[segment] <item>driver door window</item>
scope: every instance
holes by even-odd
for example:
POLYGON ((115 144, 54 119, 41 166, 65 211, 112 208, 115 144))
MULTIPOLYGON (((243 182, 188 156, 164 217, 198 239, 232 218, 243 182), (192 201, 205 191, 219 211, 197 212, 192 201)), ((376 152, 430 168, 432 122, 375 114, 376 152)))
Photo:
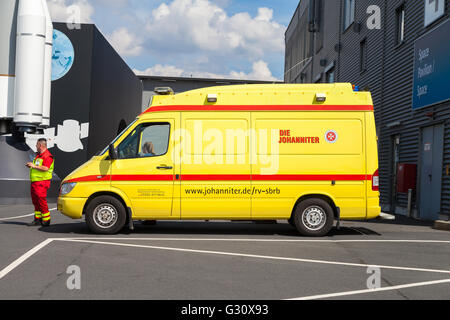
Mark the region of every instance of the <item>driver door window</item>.
POLYGON ((131 159, 162 156, 166 154, 168 150, 170 134, 170 123, 153 123, 151 124, 143 124, 138 126, 118 147, 119 159, 131 159))

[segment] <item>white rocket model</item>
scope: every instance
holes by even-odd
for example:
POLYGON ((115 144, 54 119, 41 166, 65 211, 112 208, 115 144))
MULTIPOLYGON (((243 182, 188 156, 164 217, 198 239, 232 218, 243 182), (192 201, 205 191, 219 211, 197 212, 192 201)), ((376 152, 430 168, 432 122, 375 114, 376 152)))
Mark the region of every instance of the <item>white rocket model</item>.
POLYGON ((35 132, 37 127, 49 127, 51 78, 51 60, 53 27, 45 0, 0 0, 0 7, 0 123, 14 122, 15 126, 19 132, 35 132))
POLYGON ((50 120, 51 98, 51 89, 52 67, 52 60, 53 38, 53 26, 51 18, 46 2, 46 0, 42 0, 43 6, 45 11, 46 21, 46 29, 45 50, 44 59, 45 63, 44 68, 44 76, 43 109, 43 118, 42 122, 41 127, 46 128, 50 127, 50 120))

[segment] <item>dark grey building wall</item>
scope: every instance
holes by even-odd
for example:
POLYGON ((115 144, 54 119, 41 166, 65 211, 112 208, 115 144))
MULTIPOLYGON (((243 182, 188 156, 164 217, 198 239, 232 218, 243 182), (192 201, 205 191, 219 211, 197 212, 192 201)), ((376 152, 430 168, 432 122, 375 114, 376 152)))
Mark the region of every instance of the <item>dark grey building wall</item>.
POLYGON ((340 24, 340 18, 341 18, 339 10, 334 5, 330 5, 330 1, 324 0, 317 2, 321 7, 321 12, 322 18, 320 19, 320 23, 318 31, 312 34, 314 38, 312 48, 313 59, 312 74, 312 82, 322 82, 326 81, 326 75, 334 70, 336 78, 338 73, 337 64, 339 58, 340 52, 336 47, 336 44, 339 43, 341 34, 339 28, 333 27, 340 24))
MULTIPOLYGON (((63 77, 52 82, 50 128, 57 128, 62 125, 65 120, 70 119, 76 120, 82 123, 88 123, 90 120, 90 109, 92 77, 91 78, 92 62, 93 38, 93 25, 82 25, 81 29, 68 29, 66 23, 54 23, 54 29, 62 32, 69 38, 73 45, 75 58, 73 65, 69 72, 63 77)), ((83 149, 69 153, 61 151, 57 146, 50 149, 55 158, 55 173, 62 179, 66 176, 79 165, 87 160, 88 139, 82 139, 83 149)), ((56 129, 56 135, 59 131, 56 129)))
POLYGON ((124 128, 119 129, 124 123, 126 127, 141 113, 142 85, 139 79, 118 54, 94 25, 93 44, 92 67, 91 75, 92 79, 90 107, 90 125, 89 144, 87 156, 91 157, 100 151, 120 133, 124 128))
POLYGON ((259 84, 276 83, 278 82, 245 80, 227 79, 190 78, 176 77, 148 76, 138 76, 142 83, 143 92, 142 95, 142 111, 145 111, 149 106, 152 96, 155 95, 154 90, 157 87, 171 87, 175 93, 179 93, 202 88, 216 86, 234 85, 251 84, 259 84))
MULTIPOLYGON (((314 40, 318 34, 313 34, 311 56, 312 56, 312 68, 301 71, 306 73, 304 82, 313 82, 319 72, 324 72, 323 65, 326 65, 335 58, 337 71, 336 82, 350 82, 359 85, 361 88, 367 87, 371 92, 374 101, 378 137, 379 135, 380 201, 384 210, 394 213, 404 213, 407 204, 407 195, 395 193, 395 185, 392 181, 397 176, 393 165, 393 136, 400 135, 399 163, 409 163, 420 165, 420 145, 421 128, 442 122, 445 125, 443 172, 442 172, 441 214, 450 215, 450 177, 447 175, 445 166, 450 164, 450 103, 447 102, 415 111, 412 110, 412 95, 413 95, 414 41, 447 19, 449 16, 449 1, 446 1, 446 15, 427 27, 424 27, 424 0, 356 0, 355 21, 346 31, 343 26, 344 0, 322 1, 324 6, 324 47, 321 50, 316 50, 314 40), (382 24, 381 29, 370 30, 365 26, 369 17, 367 9, 370 5, 377 5, 381 9, 382 24), (405 40, 401 44, 397 44, 396 11, 402 4, 405 8, 405 40), (366 70, 360 70, 360 45, 364 39, 367 44, 366 70), (327 59, 327 64, 320 64, 320 60, 327 59), (337 46, 340 50, 331 50, 337 46)), ((301 0, 286 34, 286 70, 290 70, 296 61, 290 57, 297 55, 291 48, 295 48, 295 42, 299 40, 292 35, 299 34, 299 30, 293 30, 300 27, 297 22, 300 9, 308 12, 309 0, 301 0)), ((285 82, 301 82, 300 78, 289 72, 285 75, 285 82)), ((413 206, 418 207, 418 192, 413 195, 413 206)), ((448 39, 443 39, 443 45, 447 45, 448 39)), ((418 174, 417 183, 419 183, 421 177, 418 174)))
POLYGON ((136 118, 141 111, 142 86, 140 81, 93 24, 82 24, 80 29, 68 29, 66 23, 55 23, 54 27, 68 36, 74 47, 75 55, 74 64, 68 73, 60 79, 52 82, 51 127, 57 127, 69 118, 84 123, 89 123, 89 138, 81 140, 84 148, 75 152, 63 152, 56 146, 50 150, 55 155, 55 171, 62 180, 71 172, 102 149, 117 136, 119 127, 121 122, 128 124, 136 118))
MULTIPOLYGON (((417 39, 448 18, 449 2, 446 3, 446 15, 428 27, 424 27, 424 1, 411 1, 391 0, 385 2, 384 41, 382 42, 385 57, 382 66, 384 73, 384 79, 382 83, 382 106, 376 111, 379 119, 380 143, 380 182, 385 186, 382 190, 381 199, 384 209, 394 213, 404 213, 407 202, 407 195, 395 192, 395 185, 390 181, 397 176, 393 164, 393 137, 397 135, 400 137, 399 152, 399 163, 411 163, 420 165, 421 128, 438 123, 445 123, 444 157, 443 162, 441 201, 441 214, 450 215, 450 180, 444 171, 445 165, 449 163, 450 142, 448 138, 450 128, 449 123, 450 119, 449 102, 422 109, 417 111, 412 111, 412 106, 414 66, 414 44, 417 39), (403 43, 397 45, 396 22, 396 11, 403 4, 405 9, 405 39, 403 43), (425 115, 434 109, 435 114, 432 118, 425 115), (390 128, 394 122, 401 122, 400 126, 390 128)), ((413 200, 417 210, 420 189, 418 188, 413 200)), ((421 178, 419 166, 417 182, 418 186, 421 178)))
POLYGON ((313 35, 307 32, 307 24, 308 10, 307 1, 300 1, 298 6, 290 23, 285 34, 286 47, 285 52, 285 83, 292 83, 313 82, 312 75, 312 59, 308 59, 312 54, 312 46, 307 44, 313 42, 313 35))

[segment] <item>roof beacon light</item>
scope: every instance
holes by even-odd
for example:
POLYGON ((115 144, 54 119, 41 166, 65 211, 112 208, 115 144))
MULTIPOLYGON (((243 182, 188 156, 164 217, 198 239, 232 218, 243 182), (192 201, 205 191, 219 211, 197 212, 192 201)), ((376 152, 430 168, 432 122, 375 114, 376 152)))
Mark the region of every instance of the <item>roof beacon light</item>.
POLYGON ((326 94, 322 93, 317 93, 316 96, 316 101, 320 103, 322 103, 326 101, 326 94))
POLYGON ((156 87, 154 90, 155 93, 159 95, 174 95, 174 92, 172 88, 168 87, 156 87))
POLYGON ((217 94, 209 94, 208 93, 207 98, 208 103, 216 103, 218 99, 217 94))

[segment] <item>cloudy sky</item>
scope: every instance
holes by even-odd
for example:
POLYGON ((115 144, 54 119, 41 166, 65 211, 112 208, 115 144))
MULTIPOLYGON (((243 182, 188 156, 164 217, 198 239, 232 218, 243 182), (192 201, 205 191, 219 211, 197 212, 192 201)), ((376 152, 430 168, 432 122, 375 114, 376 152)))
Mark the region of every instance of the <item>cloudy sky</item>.
POLYGON ((253 79, 258 80, 282 80, 284 71, 284 33, 294 12, 299 0, 138 0, 47 0, 53 21, 66 22, 75 14, 80 15, 81 23, 95 23, 132 69, 138 74, 174 76, 253 79))

